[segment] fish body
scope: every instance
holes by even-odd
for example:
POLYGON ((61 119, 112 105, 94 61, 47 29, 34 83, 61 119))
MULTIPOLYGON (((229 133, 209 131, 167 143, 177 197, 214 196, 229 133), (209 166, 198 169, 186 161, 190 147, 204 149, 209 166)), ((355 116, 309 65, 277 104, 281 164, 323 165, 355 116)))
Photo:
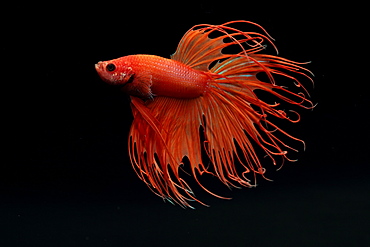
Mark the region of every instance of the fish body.
POLYGON ((98 63, 96 67, 102 79, 111 84, 122 86, 122 90, 129 94, 145 98, 152 98, 155 96, 164 96, 178 98, 195 98, 204 94, 209 84, 209 77, 205 72, 193 69, 189 66, 175 60, 165 58, 153 55, 131 55, 108 61, 98 63))
POLYGON ((302 67, 303 63, 299 63, 280 57, 262 53, 268 44, 276 48, 267 32, 260 25, 246 21, 233 21, 219 25, 196 25, 185 33, 171 59, 150 55, 130 55, 108 61, 98 62, 95 67, 100 77, 107 83, 118 86, 130 96, 134 119, 129 134, 128 146, 131 163, 139 178, 156 194, 166 200, 184 207, 192 207, 189 202, 194 201, 206 205, 197 198, 185 179, 189 177, 180 172, 184 167, 189 167, 186 173, 192 176, 201 188, 219 198, 227 199, 209 190, 198 178, 203 174, 211 174, 228 187, 255 187, 257 174, 264 178, 265 171, 264 164, 269 160, 276 166, 278 159, 292 161, 287 155, 297 150, 283 141, 287 138, 303 143, 303 141, 290 135, 272 122, 271 117, 286 120, 294 123, 299 121, 299 114, 294 110, 280 108, 278 101, 309 109, 313 108, 312 102, 307 98, 308 94, 300 79, 312 80, 310 71, 302 67), (261 29, 262 33, 242 31, 233 27, 233 24, 248 24, 261 29), (256 90, 267 92, 273 97, 269 102, 259 98, 255 93, 256 90), (227 47, 233 47, 239 50, 231 54, 225 54, 221 51, 227 47), (263 164, 255 149, 263 153, 265 158, 263 164), (263 73, 267 79, 261 80, 257 75, 263 73), (283 82, 277 84, 277 78, 283 82))

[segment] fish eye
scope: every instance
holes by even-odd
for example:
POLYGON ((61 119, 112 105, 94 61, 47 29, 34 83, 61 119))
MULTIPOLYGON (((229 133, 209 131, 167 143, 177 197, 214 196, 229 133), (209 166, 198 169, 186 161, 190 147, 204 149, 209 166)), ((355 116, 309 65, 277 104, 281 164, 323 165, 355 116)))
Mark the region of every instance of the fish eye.
POLYGON ((116 68, 117 67, 113 64, 111 63, 106 66, 107 71, 110 71, 111 72, 115 70, 116 68))

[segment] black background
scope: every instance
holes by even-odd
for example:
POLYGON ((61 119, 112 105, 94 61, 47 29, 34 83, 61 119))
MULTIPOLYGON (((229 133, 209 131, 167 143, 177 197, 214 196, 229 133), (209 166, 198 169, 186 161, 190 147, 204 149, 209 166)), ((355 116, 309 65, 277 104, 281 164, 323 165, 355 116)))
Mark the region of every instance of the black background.
POLYGON ((365 80, 356 80, 349 76, 349 66, 343 60, 347 45, 351 46, 354 40, 349 38, 343 21, 335 15, 328 19, 329 8, 299 3, 295 6, 263 3, 231 5, 200 1, 194 6, 187 2, 166 4, 150 3, 116 3, 107 1, 81 6, 63 3, 22 5, 10 7, 11 17, 2 20, 2 67, 4 142, 0 176, 0 246, 7 246, 370 246, 370 192, 367 132, 368 104, 364 88, 365 80), (131 54, 153 54, 167 57, 174 52, 181 37, 191 26, 202 23, 217 24, 240 19, 249 20, 260 24, 274 37, 281 56, 298 61, 313 61, 307 67, 315 73, 315 86, 306 84, 317 107, 312 111, 300 109, 302 120, 299 124, 287 124, 282 127, 306 142, 307 150, 296 155, 299 161, 287 164, 279 171, 269 166, 268 175, 274 182, 258 179, 258 188, 229 191, 220 187, 223 194, 234 198, 230 201, 218 199, 197 190, 199 198, 212 206, 208 208, 197 204, 195 210, 181 208, 164 202, 152 193, 137 177, 130 164, 127 153, 127 137, 132 118, 128 97, 100 80, 93 67, 96 62, 131 54))

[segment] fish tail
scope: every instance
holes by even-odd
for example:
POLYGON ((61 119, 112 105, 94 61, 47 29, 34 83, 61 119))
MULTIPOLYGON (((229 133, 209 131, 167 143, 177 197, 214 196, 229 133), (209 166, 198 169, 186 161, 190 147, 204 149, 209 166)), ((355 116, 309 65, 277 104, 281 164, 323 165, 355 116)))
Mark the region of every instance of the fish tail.
MULTIPOLYGON (((237 148, 246 160, 246 170, 263 175, 265 171, 253 147, 258 147, 271 159, 272 163, 276 165, 275 157, 279 156, 285 160, 294 161, 287 157, 288 151, 298 151, 281 140, 281 135, 300 142, 304 145, 304 141, 292 136, 269 120, 273 117, 285 120, 295 123, 300 121, 300 115, 292 110, 286 111, 278 107, 282 104, 274 102, 270 103, 258 96, 261 91, 269 93, 273 98, 290 104, 309 109, 314 107, 312 103, 308 98, 308 92, 296 77, 297 74, 312 81, 309 75, 310 71, 302 67, 299 63, 275 56, 255 54, 246 55, 241 53, 219 62, 210 69, 210 75, 214 78, 210 86, 211 92, 208 96, 216 105, 212 110, 217 112, 217 117, 212 118, 210 114, 205 114, 206 122, 216 124, 211 128, 215 139, 222 136, 230 135, 238 148, 229 143, 230 151, 238 156, 237 148), (276 76, 286 77, 284 81, 290 80, 290 85, 276 85, 275 80, 276 76), (267 81, 262 81, 256 77, 262 73, 266 75, 267 81), (287 89, 292 86, 298 88, 303 92, 287 89), (227 126, 226 129, 216 127, 218 126, 227 126), (293 112, 293 119, 289 113, 289 112, 293 112)), ((216 146, 210 146, 209 150, 221 150, 216 146)), ((209 144, 217 142, 213 139, 209 144)), ((227 162, 230 167, 234 164, 227 162)), ((225 161, 225 156, 220 159, 225 161)))

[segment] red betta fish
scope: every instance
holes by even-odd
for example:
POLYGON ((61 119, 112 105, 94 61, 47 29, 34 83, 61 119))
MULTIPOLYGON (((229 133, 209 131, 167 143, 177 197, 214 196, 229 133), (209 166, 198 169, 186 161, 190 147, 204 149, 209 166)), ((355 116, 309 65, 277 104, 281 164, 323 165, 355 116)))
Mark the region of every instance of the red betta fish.
POLYGON ((228 187, 252 187, 256 185, 256 174, 264 177, 265 169, 262 165, 257 150, 265 157, 269 157, 274 165, 276 156, 291 161, 287 156, 289 150, 297 151, 279 139, 282 135, 297 141, 304 142, 288 134, 269 120, 271 116, 293 122, 299 121, 299 113, 293 112, 298 118, 290 119, 285 110, 278 109, 279 103, 268 103, 257 96, 255 90, 264 91, 272 95, 273 100, 280 100, 287 103, 307 108, 313 108, 311 101, 306 98, 307 92, 295 75, 311 80, 310 71, 300 66, 303 64, 273 55, 260 54, 266 47, 266 43, 276 48, 267 32, 258 24, 240 20, 225 23, 221 25, 198 24, 185 33, 171 59, 150 55, 130 55, 108 61, 98 62, 95 66, 100 77, 107 83, 118 86, 131 97, 131 106, 134 118, 129 135, 129 153, 132 165, 140 179, 156 194, 162 198, 185 207, 191 207, 188 201, 195 201, 207 205, 196 198, 188 183, 184 180, 184 176, 192 176, 201 187, 212 195, 226 199, 208 190, 199 180, 202 173, 212 174, 228 187), (292 86, 301 88, 303 92, 291 92, 285 85, 277 85, 274 80, 277 76, 291 82, 292 86), (229 25, 250 24, 262 30, 263 34, 255 32, 244 32, 229 25), (221 53, 227 47, 238 51, 231 54, 221 53), (265 82, 256 75, 260 73, 265 75, 265 82), (184 166, 190 166, 190 172, 183 172, 184 166), (252 180, 247 176, 252 173, 252 180))

